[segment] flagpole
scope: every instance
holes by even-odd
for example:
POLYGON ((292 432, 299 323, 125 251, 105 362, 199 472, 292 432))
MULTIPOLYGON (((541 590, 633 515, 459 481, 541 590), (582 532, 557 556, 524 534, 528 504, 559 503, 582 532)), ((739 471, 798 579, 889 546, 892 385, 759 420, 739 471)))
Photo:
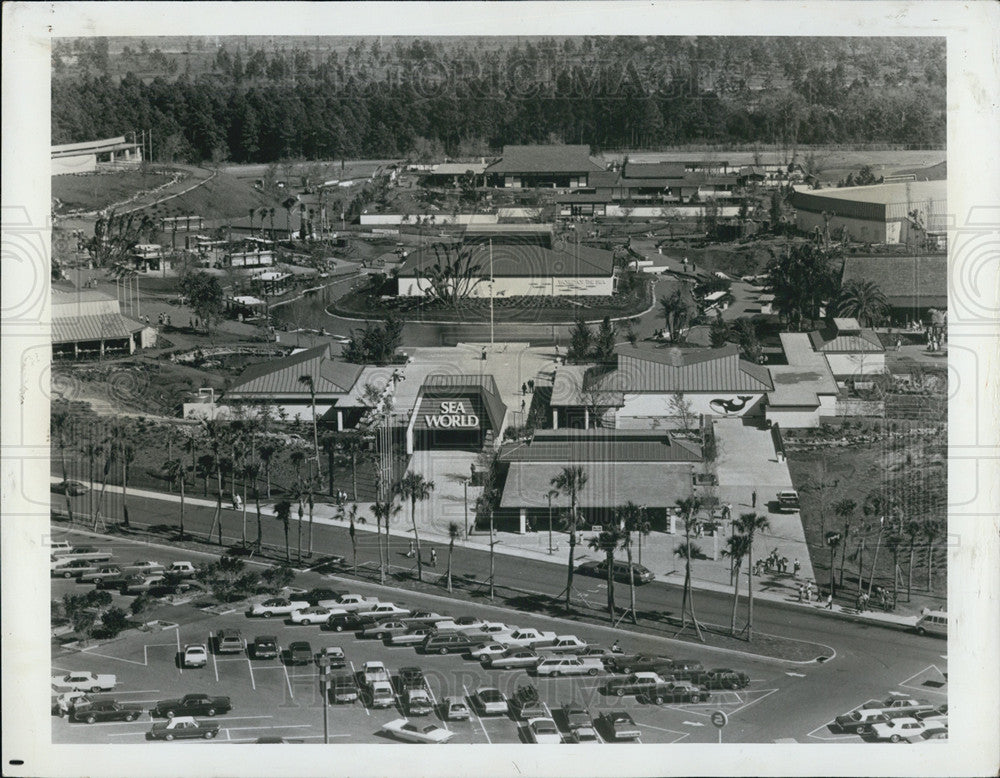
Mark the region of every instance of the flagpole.
POLYGON ((494 285, 493 262, 492 239, 490 237, 489 244, 490 277, 490 338, 491 350, 494 345, 494 285))

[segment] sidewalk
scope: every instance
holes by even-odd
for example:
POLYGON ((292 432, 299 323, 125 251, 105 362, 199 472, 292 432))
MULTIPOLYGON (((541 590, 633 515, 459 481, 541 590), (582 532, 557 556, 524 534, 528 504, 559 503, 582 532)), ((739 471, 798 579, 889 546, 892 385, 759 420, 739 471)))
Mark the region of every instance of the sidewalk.
MULTIPOLYGON (((548 529, 524 535, 496 532, 495 553, 502 556, 528 558, 538 561, 549 561, 564 568, 567 561, 568 537, 565 532, 553 531, 554 553, 548 553, 548 529)), ((642 563, 661 580, 682 586, 684 574, 683 560, 674 556, 671 549, 684 538, 654 532, 642 541, 642 563)), ((798 580, 789 575, 767 574, 754 578, 754 599, 770 600, 826 612, 825 601, 799 604, 796 588, 798 580)), ((700 560, 692 564, 692 584, 695 589, 732 594, 727 564, 700 560)), ((860 614, 853 608, 835 603, 829 614, 869 622, 907 627, 915 624, 918 615, 871 612, 860 614)), ((314 521, 319 524, 346 527, 348 522, 336 518, 337 507, 327 503, 315 503, 314 521)), ((456 541, 455 547, 484 551, 489 549, 489 532, 472 532, 469 538, 456 541)), ((366 517, 367 523, 356 523, 356 532, 377 532, 371 503, 358 503, 358 517, 366 517)), ((388 533, 393 537, 410 539, 408 508, 404 508, 388 533)), ((179 503, 179 495, 129 488, 129 494, 139 497, 179 503)), ((584 542, 577 545, 576 563, 604 558, 586 546, 591 533, 583 532, 584 542)), ((446 534, 424 529, 421 533, 421 543, 448 545, 449 540, 446 534)), ((215 508, 216 500, 186 497, 185 504, 215 508)), ((243 514, 224 501, 223 508, 230 516, 243 514)), ((273 504, 262 504, 262 515, 274 516, 273 504)), ((121 487, 107 485, 107 492, 121 494, 121 487)), ((255 507, 252 503, 247 506, 248 517, 255 515, 255 507)), ((638 546, 636 542, 633 561, 639 561, 638 546)), ((743 580, 740 588, 742 597, 746 596, 746 586, 743 580)), ((57 484, 61 478, 52 475, 50 480, 57 484)), ((292 521, 296 521, 297 513, 293 511, 292 521)), ((746 576, 746 566, 740 575, 746 576)))

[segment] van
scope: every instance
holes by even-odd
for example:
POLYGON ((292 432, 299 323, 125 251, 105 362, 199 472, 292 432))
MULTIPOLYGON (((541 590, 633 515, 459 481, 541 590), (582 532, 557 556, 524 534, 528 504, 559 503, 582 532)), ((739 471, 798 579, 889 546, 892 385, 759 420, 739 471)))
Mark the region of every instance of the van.
POLYGON ((777 493, 778 511, 787 511, 794 512, 799 510, 800 506, 798 493, 794 490, 783 490, 777 493))
POLYGON ((918 620, 915 626, 916 631, 922 635, 929 634, 947 637, 948 631, 948 619, 946 611, 926 611, 918 620))

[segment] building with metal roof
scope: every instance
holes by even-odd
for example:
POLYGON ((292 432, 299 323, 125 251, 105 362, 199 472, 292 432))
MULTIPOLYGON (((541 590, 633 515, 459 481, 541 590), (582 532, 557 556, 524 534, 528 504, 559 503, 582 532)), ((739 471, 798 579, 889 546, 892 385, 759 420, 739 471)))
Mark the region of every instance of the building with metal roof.
POLYGON ((644 345, 616 347, 616 362, 611 365, 560 365, 555 372, 552 395, 553 427, 567 426, 589 428, 593 423, 612 428, 666 428, 693 425, 700 416, 717 417, 760 415, 764 394, 773 388, 767 368, 740 359, 738 347, 732 344, 716 349, 688 349, 676 347, 657 347, 644 345))
POLYGON ((95 289, 81 289, 69 290, 53 288, 51 299, 51 337, 54 359, 73 359, 130 355, 137 349, 156 346, 156 330, 135 319, 122 314, 119 301, 113 297, 95 289))
POLYGON ((845 257, 841 281, 845 284, 856 281, 874 283, 884 294, 891 308, 890 317, 897 322, 924 321, 931 309, 943 311, 948 308, 948 267, 947 256, 943 254, 910 256, 883 256, 845 257))
POLYGON ((487 374, 431 374, 426 376, 418 392, 407 427, 406 438, 407 454, 417 449, 460 449, 479 450, 499 438, 506 424, 508 409, 500 397, 494 376, 487 374))
POLYGON ((791 201, 796 213, 796 227, 805 232, 829 229, 832 237, 838 240, 846 229, 850 241, 896 244, 923 241, 927 236, 942 237, 947 227, 947 180, 933 180, 814 190, 802 188, 795 189, 791 201))
POLYGON ((485 175, 488 181, 509 188, 536 187, 579 188, 588 186, 588 176, 592 173, 604 172, 605 168, 590 156, 590 147, 586 145, 505 145, 500 159, 486 168, 485 175))
POLYGON ((797 428, 819 427, 821 416, 836 416, 836 402, 840 389, 825 355, 815 350, 808 333, 781 333, 779 337, 787 364, 773 364, 768 366, 774 389, 768 392, 765 414, 767 420, 782 427, 797 428))
POLYGON ((873 330, 861 327, 855 318, 834 318, 830 325, 807 334, 814 350, 825 357, 835 378, 841 381, 863 379, 887 372, 885 361, 885 349, 878 336, 873 330))
POLYGON ((668 518, 679 500, 691 495, 695 468, 703 459, 700 445, 690 440, 680 439, 664 431, 589 430, 536 430, 530 439, 502 446, 499 456, 503 481, 500 501, 494 518, 498 527, 520 532, 547 527, 551 508, 558 519, 566 507, 566 498, 560 495, 550 496, 553 480, 568 466, 579 466, 587 476, 587 481, 577 496, 581 527, 600 523, 618 507, 630 501, 645 508, 650 523, 657 529, 667 529, 668 518))

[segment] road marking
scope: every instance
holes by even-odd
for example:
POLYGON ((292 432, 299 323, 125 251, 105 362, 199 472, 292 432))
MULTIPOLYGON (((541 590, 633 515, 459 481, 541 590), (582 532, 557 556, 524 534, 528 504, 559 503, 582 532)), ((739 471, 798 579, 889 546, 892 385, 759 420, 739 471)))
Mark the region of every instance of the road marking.
POLYGON ((674 730, 658 727, 651 725, 636 722, 636 726, 652 729, 659 731, 679 735, 681 736, 672 742, 676 742, 689 736, 689 733, 685 733, 674 730))
POLYGON ((475 716, 484 734, 487 739, 488 743, 492 744, 492 740, 489 736, 484 724, 482 720, 471 701, 471 699, 467 688, 463 682, 463 688, 466 698, 469 702, 469 708, 475 716))
POLYGON ((292 690, 292 688, 289 675, 287 671, 287 667, 282 663, 281 667, 284 673, 286 680, 286 684, 291 698, 294 699, 294 693, 292 690))
POLYGON ((734 715, 752 705, 779 691, 779 689, 772 689, 770 690, 761 690, 767 693, 764 693, 759 697, 753 700, 749 701, 732 711, 731 711, 729 715, 734 715))
POLYGON ((689 726, 696 726, 700 727, 704 726, 704 722, 694 722, 685 720, 682 723, 689 726))
POLYGON ((249 670, 252 684, 252 688, 255 692, 256 688, 255 679, 254 675, 252 662, 250 660, 247 656, 246 660, 249 670))
POLYGON ((806 675, 805 674, 789 671, 784 672, 787 676, 796 677, 806 677, 806 675))
MULTIPOLYGON (((947 691, 942 691, 928 687, 924 685, 916 686, 908 683, 931 670, 941 675, 943 685, 947 685, 947 675, 937 666, 932 664, 924 668, 920 671, 912 675, 898 684, 900 687, 912 689, 922 692, 928 692, 947 696, 947 691)), ((891 692, 891 694, 902 694, 898 692, 891 692)))
MULTIPOLYGON (((365 711, 367 716, 371 717, 371 713, 366 704, 365 706, 361 697, 360 688, 359 690, 358 700, 362 700, 362 706, 365 711)), ((354 665, 353 666, 353 661, 349 660, 347 661, 350 666, 352 674, 356 680, 357 672, 354 665)))
POLYGON ((129 694, 153 693, 157 693, 161 690, 156 689, 146 690, 132 690, 128 691, 124 690, 117 690, 117 689, 112 692, 108 692, 116 695, 129 694))
MULTIPOLYGON (((177 650, 180 660, 178 664, 178 668, 181 674, 183 674, 183 656, 181 653, 181 647, 179 635, 179 628, 175 630, 176 646, 177 650)), ((210 647, 210 643, 209 646, 206 646, 206 650, 210 647)))
POLYGON ((101 657, 124 662, 141 666, 146 666, 145 661, 141 662, 134 660, 130 660, 118 657, 99 653, 87 648, 81 649, 81 653, 85 653, 89 655, 101 657))
POLYGON ((259 730, 266 729, 304 728, 310 728, 313 726, 305 723, 300 725, 274 725, 262 726, 232 727, 228 727, 227 730, 234 731, 259 730))
MULTIPOLYGON (((431 688, 429 683, 427 683, 425 678, 425 687, 431 699, 433 707, 436 709, 438 708, 438 702, 431 688)), ((448 727, 447 719, 446 717, 441 719, 443 724, 443 728, 450 731, 448 727)))

